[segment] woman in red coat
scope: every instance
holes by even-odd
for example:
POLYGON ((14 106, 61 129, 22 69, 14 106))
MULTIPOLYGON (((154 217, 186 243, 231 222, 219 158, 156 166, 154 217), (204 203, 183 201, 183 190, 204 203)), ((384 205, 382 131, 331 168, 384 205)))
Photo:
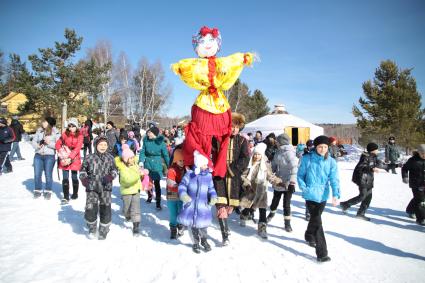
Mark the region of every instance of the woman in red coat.
POLYGON ((71 171, 71 175, 73 188, 72 199, 77 199, 78 197, 79 180, 78 179, 78 172, 82 165, 80 153, 83 143, 83 137, 79 130, 78 120, 75 118, 70 118, 67 122, 67 126, 66 130, 62 133, 61 138, 57 141, 55 146, 59 156, 58 168, 62 169, 63 175, 63 179, 62 183, 63 189, 63 195, 62 204, 67 204, 69 201, 69 171, 71 171), (69 148, 69 154, 60 154, 66 150, 60 148, 65 148, 69 148))

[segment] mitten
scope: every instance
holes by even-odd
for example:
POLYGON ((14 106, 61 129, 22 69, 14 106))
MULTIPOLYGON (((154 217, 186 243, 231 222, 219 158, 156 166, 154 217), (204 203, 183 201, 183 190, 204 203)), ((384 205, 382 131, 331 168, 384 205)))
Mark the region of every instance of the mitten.
POLYGON ((83 178, 82 180, 81 178, 81 182, 84 187, 88 187, 89 185, 89 178, 83 178))
POLYGON ((191 197, 186 194, 183 195, 179 198, 181 199, 183 203, 188 203, 192 201, 191 197))
POLYGON ((292 193, 296 192, 295 191, 295 185, 293 184, 289 184, 288 187, 288 191, 292 193))
POLYGON ((144 163, 142 162, 140 162, 138 163, 139 167, 143 167, 142 168, 144 167, 144 163))
POLYGON ((211 198, 210 203, 209 201, 209 205, 213 206, 214 205, 217 203, 218 199, 219 198, 211 198))
POLYGON ((408 178, 406 177, 402 179, 403 183, 408 184, 408 178))
POLYGON ((108 174, 109 175, 105 175, 102 179, 102 185, 105 186, 113 181, 113 179, 114 179, 112 175, 108 174))

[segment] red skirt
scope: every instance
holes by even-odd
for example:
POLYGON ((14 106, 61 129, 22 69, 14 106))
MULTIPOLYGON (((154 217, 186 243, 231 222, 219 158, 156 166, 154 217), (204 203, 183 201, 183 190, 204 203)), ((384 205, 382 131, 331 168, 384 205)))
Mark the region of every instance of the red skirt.
POLYGON ((183 153, 184 161, 186 166, 192 166, 194 162, 193 152, 197 150, 209 159, 209 166, 213 171, 213 175, 216 176, 224 177, 226 173, 226 160, 227 150, 231 129, 232 121, 230 108, 224 113, 218 114, 214 114, 204 110, 193 104, 192 109, 192 117, 191 122, 185 127, 185 139, 183 147, 183 153), (212 140, 213 136, 221 144, 213 165, 211 157, 212 140))

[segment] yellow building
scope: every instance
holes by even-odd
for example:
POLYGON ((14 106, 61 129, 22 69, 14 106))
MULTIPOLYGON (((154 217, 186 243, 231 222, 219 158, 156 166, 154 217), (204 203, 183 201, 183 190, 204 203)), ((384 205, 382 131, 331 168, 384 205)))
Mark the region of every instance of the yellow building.
MULTIPOLYGON (((1 99, 0 110, 1 116, 5 116, 9 118, 15 115, 19 115, 19 106, 24 104, 28 100, 24 94, 20 93, 11 92, 10 94, 6 96, 1 99)), ((34 113, 27 113, 19 116, 19 120, 22 124, 26 132, 29 133, 35 132, 39 124, 40 119, 41 115, 34 113)))

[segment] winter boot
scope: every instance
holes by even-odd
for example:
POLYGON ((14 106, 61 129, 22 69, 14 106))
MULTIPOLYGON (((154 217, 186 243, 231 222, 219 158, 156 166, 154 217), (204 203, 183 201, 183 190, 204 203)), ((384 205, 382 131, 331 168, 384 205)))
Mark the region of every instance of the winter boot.
POLYGON ((258 225, 258 234, 261 238, 266 239, 267 239, 267 224, 264 222, 259 222, 258 225))
POLYGON ((177 227, 178 236, 180 237, 184 235, 184 226, 182 224, 178 224, 177 227))
POLYGON ((139 226, 140 222, 133 222, 133 236, 137 236, 141 235, 139 233, 139 226))
POLYGON ((211 247, 207 241, 208 240, 204 237, 205 238, 201 238, 201 244, 206 252, 207 252, 211 251, 211 247))
POLYGON ((72 192, 71 199, 73 199, 74 200, 78 198, 78 197, 79 181, 77 180, 72 180, 73 190, 73 194, 72 192))
POLYGON ((170 234, 171 232, 170 236, 170 239, 177 239, 177 226, 170 226, 170 234))
POLYGON ((331 261, 331 258, 328 256, 324 256, 322 257, 317 257, 317 261, 320 263, 331 261))
POLYGON ((99 232, 98 239, 101 240, 105 240, 109 231, 109 225, 107 225, 100 223, 99 228, 99 232))
POLYGON ((228 231, 227 223, 227 219, 219 218, 218 220, 220 227, 222 235, 223 240, 222 242, 223 246, 227 246, 229 244, 228 231))
POLYGON ((151 203, 153 198, 153 195, 151 191, 149 189, 148 193, 148 197, 146 201, 147 203, 151 203))
POLYGON ((42 194, 40 189, 35 189, 33 195, 34 198, 36 199, 40 197, 41 195, 42 194))
POLYGON ((192 228, 192 232, 193 242, 192 248, 193 252, 197 253, 198 255, 200 252, 200 247, 199 242, 200 240, 199 229, 195 228, 192 228))
POLYGON ((407 216, 412 219, 416 219, 416 215, 413 213, 407 213, 407 216))
POLYGON ((242 227, 246 227, 246 222, 248 217, 242 213, 240 215, 240 226, 242 227))
POLYGON ((348 209, 349 209, 349 207, 346 202, 340 202, 340 207, 343 213, 346 214, 348 209))
POLYGON ((266 222, 269 223, 274 216, 275 216, 276 210, 274 211, 270 211, 270 213, 268 214, 266 222))
POLYGON ((43 194, 44 199, 46 200, 50 200, 51 196, 51 190, 45 190, 43 194))
POLYGON ((425 226, 425 220, 421 220, 417 219, 416 222, 418 225, 425 226))
POLYGON ((62 181, 63 193, 63 199, 61 200, 61 204, 66 205, 64 204, 68 204, 69 200, 69 181, 70 180, 66 179, 62 181))
POLYGON ((372 220, 368 217, 367 217, 363 214, 358 214, 357 213, 356 218, 363 220, 368 221, 372 220))
POLYGON ((94 239, 96 234, 97 228, 97 222, 93 222, 95 223, 87 223, 87 226, 89 230, 89 237, 90 239, 94 239))
POLYGON ((162 210, 161 203, 160 201, 156 201, 156 209, 157 211, 161 211, 162 210))
POLYGON ((289 219, 291 219, 290 216, 285 216, 284 219, 284 223, 285 227, 284 227, 286 232, 292 232, 293 230, 290 223, 291 220, 289 219))

